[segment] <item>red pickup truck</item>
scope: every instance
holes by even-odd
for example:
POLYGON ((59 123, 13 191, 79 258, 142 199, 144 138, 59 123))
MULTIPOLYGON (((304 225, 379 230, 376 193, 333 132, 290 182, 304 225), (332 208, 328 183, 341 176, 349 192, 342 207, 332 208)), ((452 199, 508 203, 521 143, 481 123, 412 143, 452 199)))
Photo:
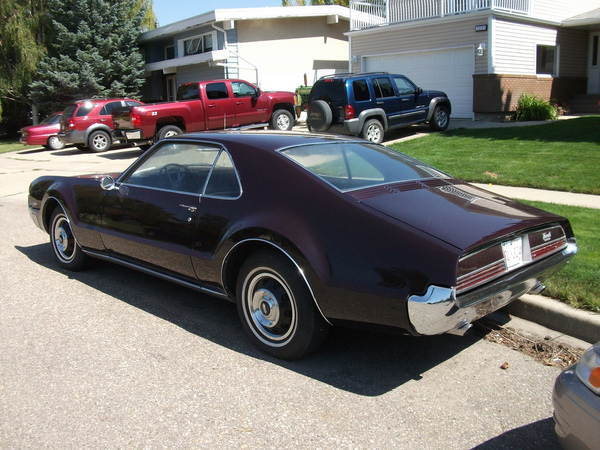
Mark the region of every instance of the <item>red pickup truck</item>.
POLYGON ((187 132, 230 128, 256 124, 265 124, 277 130, 290 130, 295 122, 295 95, 291 92, 264 92, 244 80, 228 79, 188 83, 180 85, 177 92, 177 101, 128 107, 115 108, 112 112, 115 138, 121 141, 131 142, 144 147, 166 137, 187 132))

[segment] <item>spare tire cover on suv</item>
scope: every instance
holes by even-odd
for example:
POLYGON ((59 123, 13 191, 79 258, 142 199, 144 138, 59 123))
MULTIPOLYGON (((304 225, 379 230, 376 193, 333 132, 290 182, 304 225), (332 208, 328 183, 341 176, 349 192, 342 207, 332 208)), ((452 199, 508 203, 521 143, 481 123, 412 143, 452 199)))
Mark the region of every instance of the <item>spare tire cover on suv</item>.
POLYGON ((332 121, 332 112, 330 107, 325 101, 321 100, 316 100, 318 101, 311 102, 308 108, 307 114, 307 118, 308 124, 311 129, 315 131, 325 131, 330 128, 332 121))

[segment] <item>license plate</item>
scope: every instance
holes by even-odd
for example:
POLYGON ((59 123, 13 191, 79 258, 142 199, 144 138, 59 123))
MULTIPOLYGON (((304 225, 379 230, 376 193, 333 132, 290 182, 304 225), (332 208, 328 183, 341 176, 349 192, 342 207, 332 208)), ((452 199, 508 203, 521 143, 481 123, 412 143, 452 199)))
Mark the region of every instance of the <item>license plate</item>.
POLYGON ((506 268, 509 269, 513 268, 522 264, 523 260, 523 251, 522 238, 518 238, 507 242, 502 243, 502 246, 506 268))
POLYGON ((128 139, 141 139, 141 132, 139 131, 135 131, 137 132, 126 132, 126 135, 128 139))

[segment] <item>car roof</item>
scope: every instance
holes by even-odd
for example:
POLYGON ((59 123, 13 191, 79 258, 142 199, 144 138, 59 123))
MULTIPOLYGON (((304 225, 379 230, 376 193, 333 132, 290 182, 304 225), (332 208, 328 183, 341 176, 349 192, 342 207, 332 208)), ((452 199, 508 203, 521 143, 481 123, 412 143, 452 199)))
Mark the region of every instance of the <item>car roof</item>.
POLYGON ((356 78, 374 75, 389 75, 389 72, 382 71, 378 72, 374 72, 356 73, 340 73, 322 76, 319 80, 334 79, 347 79, 356 78))
POLYGON ((164 140, 183 140, 213 142, 222 144, 225 146, 238 144, 268 150, 276 150, 286 147, 301 145, 326 143, 335 142, 363 142, 362 140, 351 136, 323 135, 316 135, 298 132, 260 131, 236 130, 224 130, 220 131, 189 133, 168 138, 164 140))

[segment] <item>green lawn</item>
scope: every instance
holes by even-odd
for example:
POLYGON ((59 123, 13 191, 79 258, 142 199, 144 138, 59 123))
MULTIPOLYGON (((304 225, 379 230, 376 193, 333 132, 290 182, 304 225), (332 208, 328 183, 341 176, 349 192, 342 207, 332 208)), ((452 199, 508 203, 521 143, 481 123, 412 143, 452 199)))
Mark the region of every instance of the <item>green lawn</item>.
POLYGON ((543 203, 539 202, 523 202, 568 218, 574 231, 579 249, 577 254, 568 265, 547 279, 544 283, 548 288, 542 294, 553 298, 559 299, 579 308, 600 312, 600 242, 598 238, 600 234, 600 210, 543 203))
POLYGON ((575 119, 563 120, 541 125, 479 129, 459 129, 394 144, 393 148, 410 155, 452 175, 468 181, 513 186, 529 187, 600 195, 600 116, 588 116, 575 119))
POLYGON ((20 143, 18 139, 13 139, 15 140, 0 140, 0 154, 5 153, 21 150, 29 148, 33 148, 35 147, 26 146, 20 143))

